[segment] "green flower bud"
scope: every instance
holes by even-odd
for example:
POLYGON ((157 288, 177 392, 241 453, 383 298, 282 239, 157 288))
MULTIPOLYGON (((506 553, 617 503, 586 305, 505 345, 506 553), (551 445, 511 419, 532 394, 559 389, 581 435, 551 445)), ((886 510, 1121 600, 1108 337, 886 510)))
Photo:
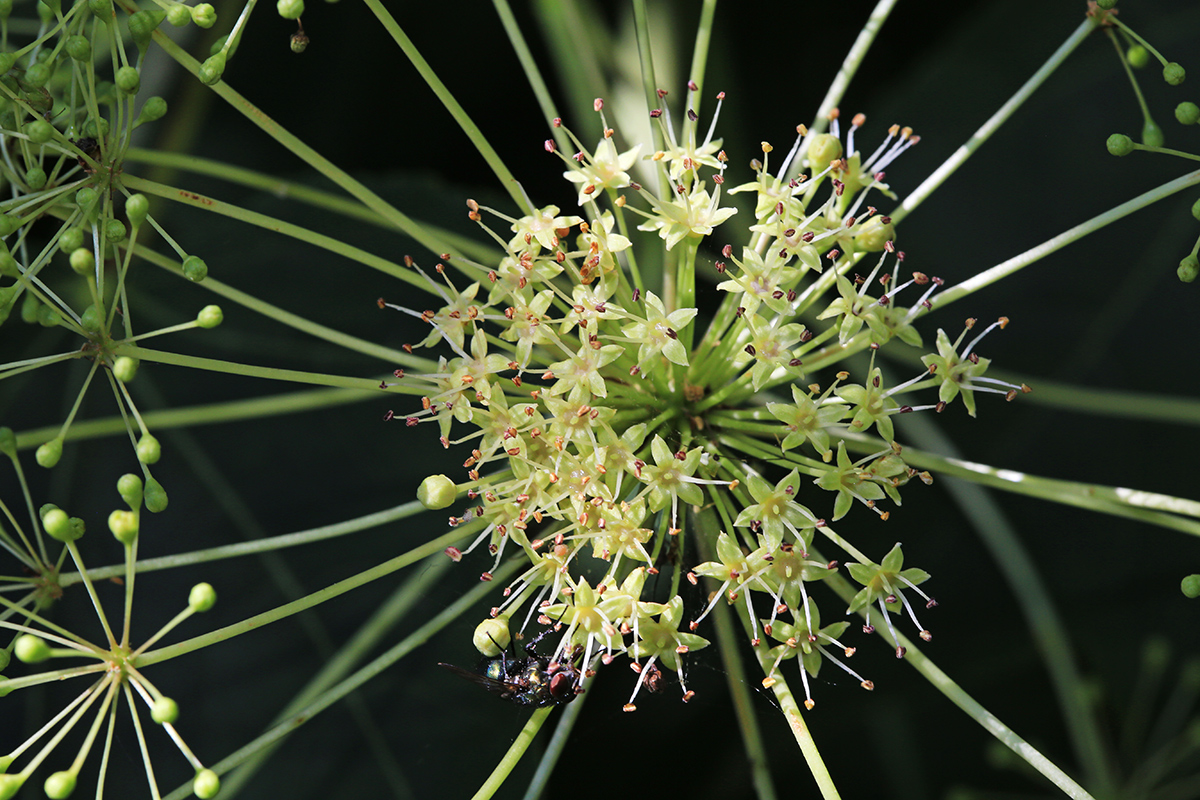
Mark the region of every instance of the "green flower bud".
POLYGON ((209 583, 198 583, 192 587, 189 596, 188 605, 190 610, 196 613, 201 613, 209 610, 215 605, 216 599, 216 594, 214 589, 209 583))
POLYGON ((127 510, 113 510, 108 517, 108 526, 114 537, 123 544, 131 545, 136 541, 139 530, 139 517, 136 512, 127 510))
POLYGON ((1123 134, 1111 134, 1106 141, 1106 146, 1110 154, 1117 156, 1126 156, 1136 148, 1131 138, 1123 134))
POLYGON ((0 275, 13 278, 17 278, 21 274, 16 260, 12 256, 4 242, 0 239, 0 275))
POLYGON ((894 227, 891 223, 890 218, 876 215, 871 217, 860 226, 858 232, 854 235, 855 249, 871 252, 879 252, 885 249, 887 242, 894 241, 895 237, 894 227))
POLYGON ((0 214, 0 237, 6 237, 18 229, 23 222, 18 218, 7 214, 0 214))
POLYGON ((157 699, 152 706, 151 717, 157 724, 174 723, 178 717, 179 711, 178 704, 173 699, 164 696, 157 699))
POLYGON ((209 272, 206 263, 199 257, 192 255, 184 259, 181 267, 185 277, 194 282, 202 282, 209 272))
POLYGON ((28 324, 35 324, 39 321, 42 304, 33 292, 27 292, 22 296, 21 317, 22 321, 28 324))
POLYGON ((1176 86, 1184 82, 1186 75, 1186 71, 1181 65, 1176 62, 1170 62, 1163 68, 1163 78, 1169 85, 1176 86))
POLYGON ((76 785, 76 774, 66 771, 60 771, 52 774, 44 781, 44 791, 49 800, 66 800, 72 793, 76 785))
POLYGON ((1143 68, 1148 64, 1150 56, 1146 48, 1141 45, 1134 45, 1126 52, 1126 57, 1131 66, 1138 68, 1143 68))
POLYGON ((48 122, 41 119, 37 119, 32 121, 25 126, 25 132, 31 142, 35 144, 43 144, 51 138, 54 132, 53 126, 48 122))
POLYGON ((115 82, 118 88, 124 93, 129 95, 136 94, 140 87, 140 77, 136 69, 130 66, 123 66, 117 70, 115 77, 115 82))
POLYGON ((153 513, 158 513, 166 509, 168 504, 168 498, 167 494, 160 483, 152 477, 147 479, 144 493, 145 507, 153 513))
POLYGON ((33 191, 39 191, 45 187, 48 177, 44 169, 39 166, 35 166, 27 170, 24 178, 26 186, 33 191))
POLYGON ((192 17, 189 7, 183 4, 174 4, 166 11, 166 19, 173 27, 182 27, 186 25, 190 22, 192 17))
POLYGON ((99 332, 103 329, 104 323, 104 315, 102 310, 93 304, 90 304, 81 315, 81 325, 87 331, 94 334, 99 332))
POLYGON ((220 80, 226 65, 226 58, 225 54, 219 52, 205 60, 201 66, 198 75, 203 84, 212 85, 220 80))
POLYGON ((90 211, 95 205, 98 199, 98 193, 93 187, 84 187, 77 191, 75 197, 75 202, 78 207, 86 213, 90 211))
POLYGON ((161 97, 155 96, 146 100, 141 109, 135 122, 135 126, 147 122, 152 122, 158 120, 166 114, 168 107, 166 101, 161 97))
POLYGON ((455 502, 457 495, 457 489, 454 481, 442 474, 427 476, 419 486, 417 492, 417 498, 424 507, 431 510, 438 510, 446 508, 455 502))
POLYGON ((499 617, 486 619, 477 626, 473 634, 473 644, 482 655, 491 658, 498 656, 509 644, 511 640, 507 617, 499 617))
POLYGON ((120 356, 113 362, 112 371, 114 376, 123 383, 127 383, 133 380, 140 365, 140 360, 127 356, 120 356))
POLYGON ((220 783, 219 778, 215 772, 210 769, 204 769, 197 772, 196 776, 193 782, 193 791, 197 798, 201 800, 211 800, 216 797, 220 789, 220 783))
POLYGON ((0 648, 0 670, 7 668, 10 662, 10 654, 6 649, 0 648))
MULTIPOLYGON (((13 66, 16 60, 16 55, 13 53, 6 52, 4 53, 0 53, 0 74, 7 73, 13 66)), ((9 3, 9 7, 11 10, 11 3, 9 3)))
POLYGON ((1198 221, 1200 221, 1200 198, 1192 205, 1191 212, 1194 218, 1198 221))
POLYGON ((35 453, 35 459, 38 464, 44 468, 53 468, 59 461, 62 455, 63 441, 61 438, 55 438, 45 443, 38 447, 35 453))
POLYGON ((84 240, 84 231, 80 228, 71 228, 60 231, 59 242, 59 247, 62 252, 70 253, 82 247, 84 240))
POLYGON ((1200 574, 1191 574, 1182 579, 1181 584, 1181 590, 1184 595, 1190 599, 1194 599, 1200 596, 1200 574))
POLYGON ((128 20, 128 29, 139 50, 144 52, 148 47, 154 31, 166 16, 166 12, 159 10, 142 10, 131 15, 128 20))
POLYGON ((56 507, 48 510, 42 515, 42 522, 49 536, 61 541, 73 541, 74 527, 70 522, 70 516, 64 511, 56 507))
POLYGON ((295 54, 303 53, 306 49, 310 42, 309 37, 303 33, 299 32, 293 34, 290 40, 290 48, 295 54))
POLYGON ((191 17, 193 22, 201 28, 209 28, 213 26, 218 18, 215 10, 211 4, 207 3, 201 3, 191 8, 191 17))
MULTIPOLYGON (((16 454, 16 440, 15 435, 12 429, 8 427, 0 427, 0 452, 10 458, 15 458, 16 454)), ((4 665, 0 665, 1 670, 4 665)))
POLYGON ((1178 104, 1175 110, 1175 114, 1177 121, 1184 125, 1189 125, 1196 124, 1200 117, 1200 106, 1191 102, 1183 102, 1178 104))
POLYGON ((132 227, 136 229, 144 223, 148 215, 149 207, 149 200, 144 194, 135 194, 126 199, 125 210, 126 215, 129 220, 132 227))
POLYGON ((42 89, 50 79, 52 72, 50 66, 43 62, 39 62, 29 66, 26 70, 21 82, 24 86, 36 89, 42 89))
MULTIPOLYGON (((99 139, 107 137, 110 129, 110 125, 107 119, 101 118, 98 124, 96 120, 90 119, 85 123, 83 131, 86 136, 99 139)), ((97 89, 98 99, 102 102, 107 102, 111 100, 110 93, 104 89, 111 90, 111 84, 106 86, 102 83, 97 89)))
POLYGON ((112 4, 112 0, 88 0, 88 6, 90 11, 99 19, 106 24, 110 23, 114 19, 114 14, 112 4))
POLYGON ((138 460, 142 463, 147 464, 152 464, 157 462, 161 456, 161 446, 156 437, 148 433, 144 433, 140 438, 136 445, 136 452, 138 460))
POLYGON ((198 327, 210 329, 220 325, 223 320, 223 313, 219 306, 213 305, 203 307, 197 316, 196 321, 198 327))
POLYGON ((1142 132, 1142 143, 1147 146, 1152 147, 1159 147, 1163 146, 1164 140, 1163 132, 1160 126, 1151 119, 1146 119, 1142 132))
POLYGON ((105 221, 105 234, 106 240, 110 243, 119 243, 125 240, 127 236, 127 230, 124 224, 120 220, 114 219, 109 219, 105 221))
POLYGON ((69 259, 70 265, 73 271, 82 276, 93 275, 95 271, 95 259, 91 250, 82 247, 75 250, 70 254, 69 259))
POLYGON ((1177 269, 1177 275, 1181 282, 1190 283, 1194 281, 1200 273, 1200 258, 1193 254, 1188 256, 1181 260, 1177 269))
POLYGON ((825 169, 832 161, 841 157, 843 153, 843 148, 838 138, 827 132, 813 137, 807 149, 807 156, 812 170, 815 174, 825 169))
POLYGON ((15 642, 13 652, 21 662, 29 664, 39 663, 51 657, 50 647, 44 640, 31 634, 22 634, 15 642))
POLYGON ((304 12, 305 8, 303 0, 278 0, 277 5, 277 11, 282 18, 292 20, 300 18, 304 12))
POLYGON ((70 57, 76 61, 87 62, 91 60, 92 56, 92 51, 90 43, 86 37, 79 35, 72 35, 66 39, 64 48, 70 57))
POLYGON ((141 506, 143 495, 143 484, 142 479, 137 475, 132 473, 128 473, 118 478, 117 487, 118 492, 124 501, 131 509, 136 510, 141 506))
POLYGON ((49 328, 54 327, 60 324, 61 319, 55 309, 47 305, 41 304, 36 308, 36 322, 43 327, 49 328))

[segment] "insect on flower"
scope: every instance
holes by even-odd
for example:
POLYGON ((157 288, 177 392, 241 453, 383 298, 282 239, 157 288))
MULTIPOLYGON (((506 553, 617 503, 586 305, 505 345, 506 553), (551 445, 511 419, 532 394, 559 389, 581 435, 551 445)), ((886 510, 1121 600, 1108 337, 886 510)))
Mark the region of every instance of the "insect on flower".
POLYGON ((524 646, 526 656, 522 658, 510 656, 502 649, 497 657, 485 657, 474 672, 451 664, 439 662, 441 666, 461 677, 478 684, 504 699, 521 706, 547 707, 569 703, 584 690, 579 686, 584 674, 573 663, 574 654, 555 661, 536 652, 536 646, 549 630, 541 633, 524 646))

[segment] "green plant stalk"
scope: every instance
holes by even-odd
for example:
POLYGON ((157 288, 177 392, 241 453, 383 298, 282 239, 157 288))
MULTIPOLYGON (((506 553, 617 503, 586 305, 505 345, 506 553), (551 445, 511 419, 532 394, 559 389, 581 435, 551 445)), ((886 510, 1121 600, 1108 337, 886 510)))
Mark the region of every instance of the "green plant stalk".
MULTIPOLYGON (((568 742, 571 733, 582 712, 588 695, 585 691, 565 707, 556 725, 552 736, 546 747, 524 795, 524 800, 539 800, 543 795, 552 773, 568 742)), ((585 689, 593 683, 594 678, 585 678, 585 689)))
MULTIPOLYGON (((532 91, 546 122, 561 117, 529 47, 512 12, 507 0, 493 0, 493 4, 524 73, 527 82, 532 91)), ((571 153, 574 149, 570 140, 565 131, 560 126, 551 126, 550 131, 560 153, 571 153)))
POLYGON ((499 789, 526 751, 548 716, 555 709, 552 707, 540 708, 533 713, 524 727, 489 777, 473 796, 471 800, 489 800, 499 789))
POLYGON ((606 29, 584 23, 586 11, 579 2, 563 0, 535 0, 532 6, 543 33, 541 39, 549 49, 554 62, 554 70, 566 92, 573 115, 582 120, 591 111, 594 98, 610 96, 612 90, 606 81, 600 57, 612 54, 615 46, 606 29))
POLYGON ((895 225, 913 211, 946 180, 1003 125, 1087 37, 1100 23, 1095 19, 1088 16, 1051 56, 1022 86, 1007 102, 1003 105, 948 159, 924 180, 890 215, 895 225))
POLYGON ((234 362, 185 355, 163 351, 153 350, 132 345, 122 345, 114 348, 114 354, 119 356, 126 355, 148 362, 169 364, 203 370, 297 383, 399 393, 409 393, 403 387, 393 386, 381 391, 378 383, 370 379, 256 366, 234 362))

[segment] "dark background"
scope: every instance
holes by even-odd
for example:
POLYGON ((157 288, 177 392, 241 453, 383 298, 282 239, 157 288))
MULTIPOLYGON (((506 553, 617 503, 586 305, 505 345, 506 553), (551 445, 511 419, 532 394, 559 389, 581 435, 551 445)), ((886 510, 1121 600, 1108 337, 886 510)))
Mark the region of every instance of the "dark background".
MULTIPOLYGON (((1036 389, 1013 405, 985 397, 976 420, 957 407, 936 419, 966 458, 1041 475, 1195 496, 1196 427, 1084 415, 1038 404, 1037 378, 1186 397, 1196 395, 1197 287, 1179 284, 1173 270, 1195 241, 1194 190, 1141 212, 922 322, 927 343, 938 326, 956 336, 965 317, 1012 317, 1009 329, 988 339, 983 354, 1036 389)), ((286 48, 293 26, 260 7, 224 78, 268 114, 413 217, 469 232, 463 201, 471 196, 511 210, 482 161, 362 5, 313 3, 303 19, 313 44, 300 56, 286 48)), ((430 433, 380 421, 405 399, 381 396, 338 409, 196 428, 183 440, 161 431, 165 456, 154 472, 172 496, 169 511, 143 520, 143 558, 326 525, 407 501, 425 473, 454 468, 462 454, 441 452, 430 433)), ((1142 153, 1116 160, 1103 149, 1108 133, 1140 130, 1136 103, 1107 40, 1096 34, 1008 125, 899 229, 907 265, 957 283, 1188 169, 1186 162, 1142 153)), ((887 171, 902 198, 959 146, 1081 22, 1082 2, 901 2, 841 106, 869 115, 861 146, 869 150, 892 121, 915 128, 923 141, 887 171)), ((1022 498, 998 496, 1055 597, 1110 733, 1126 725, 1143 646, 1156 636, 1171 639, 1164 680, 1174 683, 1185 657, 1197 657, 1198 605, 1179 594, 1178 579, 1199 569, 1195 542, 1182 534, 1022 498)), ((911 488, 887 525, 855 512, 860 545, 879 555, 902 540, 909 562, 929 570, 940 607, 922 616, 936 637, 924 650, 967 691, 1069 772, 1078 774, 1049 683, 1010 590, 940 483, 911 488)), ((807 719, 844 797, 932 798, 966 787, 988 793, 1048 791, 1045 780, 1005 766, 990 737, 882 646, 862 641, 854 666, 876 682, 871 695, 826 668, 814 687, 818 703, 807 719)), ((631 715, 620 712, 634 681, 623 667, 602 672, 550 785, 553 794, 586 797, 675 791, 697 797, 749 797, 752 789, 719 658, 712 647, 688 662, 696 700, 683 707, 673 686, 631 715)), ((705 92, 727 91, 720 129, 737 178, 765 139, 785 148, 799 122, 808 123, 871 6, 779 2, 720 6, 705 92)), ((336 649, 406 576, 402 573, 320 607, 305 623, 294 619, 154 668, 151 678, 183 707, 178 728, 209 764, 246 743, 329 656, 311 625, 336 649)), ((467 797, 483 781, 528 715, 435 667, 438 660, 470 665, 472 616, 366 685, 361 696, 414 797, 467 797)), ((231 221, 181 209, 160 212, 172 236, 208 261, 211 276, 349 333, 395 347, 417 335, 401 316, 376 310, 377 296, 417 303, 411 289, 368 269, 231 221)), ((393 4, 391 11, 539 204, 575 205, 558 160, 541 151, 548 133, 489 3, 393 4)), ((274 757, 245 796, 385 797, 382 773, 342 704, 303 727, 274 757)), ((253 557, 140 576, 135 630, 146 636, 184 605, 188 587, 204 579, 217 586, 218 606, 171 637, 184 638, 270 608, 290 597, 268 565, 253 557)), ((378 378, 395 367, 298 336, 224 302, 227 324, 211 332, 190 332, 160 343, 178 351, 290 368, 378 378)), ((61 466, 47 474, 26 458, 37 503, 52 501, 89 519, 88 566, 119 561, 119 549, 103 532, 117 474, 136 468, 130 448, 117 438, 69 445, 61 466)), ((441 513, 279 555, 303 594, 342 579, 443 532, 441 513)), ((330 188, 292 156, 214 98, 183 130, 158 123, 203 155, 330 188)), ((380 229, 315 216, 303 207, 181 173, 175 185, 306 224, 396 260, 407 252, 429 266, 435 257, 380 229)), ((290 391, 296 387, 145 365, 135 385, 144 408, 168 407, 290 391)), ((0 385, 0 419, 20 431, 61 421, 84 374, 76 366, 0 385)), ((1188 2, 1139 2, 1121 17, 1199 77, 1198 9, 1188 2)), ((816 797, 816 789, 772 700, 760 691, 756 705, 780 796, 816 797)), ((145 328, 187 319, 211 296, 145 266, 139 277, 145 328)), ((1172 148, 1200 150, 1200 135, 1175 124, 1170 111, 1196 87, 1166 88, 1152 66, 1138 76, 1172 148)), ((394 642, 473 586, 487 556, 462 564, 388 639, 394 642)), ((126 719, 115 746, 109 787, 115 796, 143 796, 136 741, 126 719)), ((77 687, 7 697, 3 728, 44 722, 77 687)), ((4 340, 38 354, 76 346, 59 331, 15 331, 10 319, 4 340)), ((668 4, 665 18, 686 57, 698 12, 693 4, 668 4)), ((191 770, 151 731, 162 786, 177 786, 191 770)), ((57 622, 86 631, 96 626, 78 590, 55 610, 57 622)), ((534 746, 500 796, 520 798, 542 743, 534 746)), ((543 67, 553 69, 528 7, 517 15, 543 67)), ((206 94, 185 81, 168 96, 174 115, 206 94)), ((81 417, 113 414, 112 400, 94 389, 81 417)), ((596 122, 559 110, 586 143, 595 138, 596 122)), ((1152 693, 1140 710, 1156 718, 1165 696, 1152 693)), ((11 476, 3 477, 5 502, 19 502, 11 476)), ((619 20, 625 8, 614 4, 596 23, 619 20)))

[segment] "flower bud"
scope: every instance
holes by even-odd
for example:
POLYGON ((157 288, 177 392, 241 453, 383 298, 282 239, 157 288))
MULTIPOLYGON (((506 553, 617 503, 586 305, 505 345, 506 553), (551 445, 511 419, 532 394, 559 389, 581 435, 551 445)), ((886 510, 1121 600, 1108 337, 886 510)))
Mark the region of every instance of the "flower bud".
POLYGON ((303 0, 278 0, 277 5, 277 11, 282 18, 292 20, 300 18, 303 15, 305 8, 303 0))
POLYGON ((1134 144, 1131 138, 1123 134, 1112 134, 1107 138, 1106 146, 1110 154, 1117 156, 1124 156, 1129 154, 1135 149, 1134 144))
POLYGON ((157 724, 174 723, 178 717, 179 711, 178 704, 173 699, 164 696, 157 699, 154 703, 151 710, 151 717, 157 724))
POLYGON ((127 230, 124 224, 120 220, 114 219, 109 219, 105 221, 104 231, 106 240, 111 244, 119 243, 125 240, 127 235, 127 230))
POLYGON ((157 462, 161 456, 161 446, 156 437, 148 433, 144 433, 137 442, 135 450, 139 461, 145 464, 152 464, 157 462))
POLYGON ((202 282, 209 272, 206 263, 199 257, 193 255, 185 258, 182 264, 182 270, 186 278, 194 282, 202 282))
POLYGON ((21 224, 21 220, 17 217, 6 214, 0 214, 0 237, 6 237, 14 232, 21 224))
POLYGON ((98 333, 103 329, 104 323, 104 318, 103 311, 92 303, 84 311, 81 315, 81 326, 90 333, 94 334, 98 333))
POLYGON ((1186 75, 1186 71, 1181 65, 1176 62, 1170 62, 1163 68, 1163 78, 1169 85, 1176 86, 1184 82, 1186 75))
POLYGON ((216 599, 216 595, 215 591, 211 585, 207 583, 199 583, 193 586, 189 594, 188 605, 190 610, 196 613, 202 613, 208 611, 215 605, 216 599))
POLYGON ((44 468, 53 468, 60 460, 62 453, 63 442, 61 438, 55 438, 45 443, 38 447, 35 454, 35 458, 38 464, 44 468))
POLYGON ((807 157, 811 168, 814 174, 818 173, 826 168, 832 161, 841 157, 843 153, 843 148, 838 138, 828 133, 816 135, 809 144, 807 151, 807 157))
POLYGON ((123 66, 117 70, 114 80, 117 86, 124 94, 131 95, 136 94, 140 88, 140 77, 136 69, 130 66, 123 66))
POLYGON ((209 28, 213 26, 217 19, 217 15, 213 6, 208 3, 201 3, 191 8, 191 17, 193 22, 201 28, 209 28))
POLYGON ((215 305, 204 306, 197 316, 196 323, 200 328, 210 329, 220 325, 223 320, 223 313, 219 306, 215 305))
POLYGON ((149 210, 149 202, 147 197, 142 194, 135 194, 126 199, 125 209, 126 215, 129 220, 131 227, 136 228, 140 227, 145 221, 149 210))
POLYGON ((80 247, 72 252, 69 257, 70 265, 73 271, 82 276, 94 275, 95 269, 95 259, 91 250, 86 248, 80 247))
POLYGON ((457 497, 457 489, 455 483, 445 475, 438 474, 426 477, 418 487, 417 498, 425 508, 432 510, 439 510, 451 506, 457 497))
POLYGON ((1200 221, 1200 198, 1192 205, 1191 212, 1194 218, 1198 221, 1200 221))
POLYGON ((138 359, 127 356, 120 356, 113 362, 112 371, 115 378, 124 383, 131 382, 136 375, 140 362, 138 359))
POLYGON ((39 62, 31 65, 27 68, 23 77, 20 81, 23 87, 28 87, 34 89, 43 89, 51 76, 51 71, 50 66, 43 62, 39 62))
POLYGON ((83 531, 77 529, 69 515, 61 509, 54 507, 42 513, 42 524, 48 535, 57 540, 64 542, 69 542, 79 538, 83 531))
POLYGON ((31 142, 35 144, 44 144, 52 137, 54 130, 53 126, 48 122, 41 119, 37 119, 32 121, 25 126, 25 132, 31 142))
POLYGON ((18 637, 14 645, 14 653, 21 662, 29 664, 39 663, 51 657, 50 647, 42 638, 29 634, 24 634, 18 637))
POLYGON ((226 56, 222 51, 205 60, 199 69, 198 76, 203 84, 212 85, 220 80, 226 65, 226 56))
POLYGON ((135 122, 135 127, 145 122, 152 122, 158 120, 166 114, 168 106, 165 100, 157 95, 147 99, 143 105, 135 122))
POLYGON ((218 795, 220 788, 220 783, 219 778, 215 772, 210 769, 204 769, 197 772, 196 776, 193 782, 193 791, 197 798, 201 800, 211 800, 218 795))
POLYGON ((144 494, 145 507, 153 513, 158 513, 166 509, 168 505, 168 497, 162 485, 152 477, 147 479, 144 494))
POLYGON ((112 21, 114 16, 112 4, 112 0, 88 0, 88 6, 90 11, 101 21, 107 24, 112 21))
POLYGON ((507 617, 499 617, 486 619, 477 626, 473 635, 473 643, 480 653, 489 658, 498 656, 509 644, 511 640, 507 617))
POLYGON ((1200 117, 1200 106, 1191 102, 1183 102, 1178 104, 1175 110, 1175 114, 1177 121, 1184 125, 1189 125, 1196 124, 1200 117))
POLYGON ((166 16, 166 12, 159 10, 142 10, 131 15, 128 19, 128 29, 138 48, 143 53, 147 50, 154 31, 166 16))
POLYGON ((98 193, 93 187, 84 187, 77 191, 75 197, 75 204, 82 210, 87 213, 94 207, 98 199, 98 193))
POLYGON ((1200 273, 1200 261, 1194 253, 1181 260, 1177 269, 1177 275, 1180 281, 1186 283, 1190 283, 1194 281, 1200 273))
POLYGON ((110 513, 108 520, 108 526, 114 537, 123 544, 132 545, 137 538, 139 530, 139 516, 135 511, 121 510, 115 510, 110 513))
POLYGON ((78 228, 69 228, 60 232, 59 239, 59 247, 61 251, 69 254, 83 246, 84 238, 84 233, 82 229, 78 228))
POLYGON ((178 3, 169 7, 166 13, 166 19, 173 27, 182 27, 188 24, 193 19, 189 7, 181 3, 178 3))
POLYGON ((50 800, 66 800, 72 793, 76 785, 76 775, 68 771, 60 771, 52 774, 46 779, 43 786, 46 797, 50 800))
POLYGON ((864 222, 854 236, 856 249, 871 252, 879 252, 885 249, 887 242, 895 240, 894 226, 889 222, 884 224, 883 217, 873 216, 864 222))
POLYGON ((290 41, 290 48, 293 52, 298 54, 304 52, 311 41, 308 36, 300 31, 291 36, 290 41))
POLYGON ((1144 145, 1151 147, 1162 147, 1164 142, 1164 137, 1162 129, 1154 120, 1147 118, 1144 124, 1141 138, 1144 145))
POLYGON ((79 35, 72 35, 66 39, 64 48, 70 57, 76 61, 85 62, 91 61, 92 55, 92 49, 89 41, 86 37, 79 35))
POLYGON ((131 473, 127 473, 119 478, 117 484, 118 493, 130 508, 135 510, 141 507, 143 495, 143 485, 142 480, 138 475, 131 473))
POLYGON ((1181 584, 1181 590, 1186 597, 1193 599, 1200 597, 1200 574, 1191 574, 1182 579, 1181 584))
POLYGON ((35 166, 26 171, 24 178, 26 186, 32 191, 39 191, 44 188, 47 182, 47 175, 44 169, 39 166, 35 166))
POLYGON ((1145 47, 1141 45, 1134 45, 1126 52, 1126 57, 1130 65, 1136 68, 1143 68, 1148 64, 1150 56, 1145 47))

